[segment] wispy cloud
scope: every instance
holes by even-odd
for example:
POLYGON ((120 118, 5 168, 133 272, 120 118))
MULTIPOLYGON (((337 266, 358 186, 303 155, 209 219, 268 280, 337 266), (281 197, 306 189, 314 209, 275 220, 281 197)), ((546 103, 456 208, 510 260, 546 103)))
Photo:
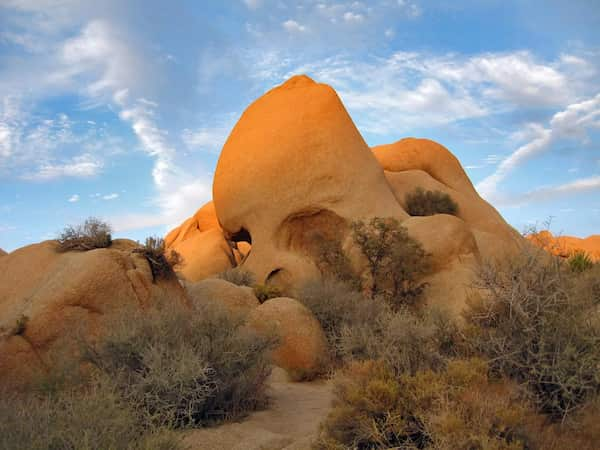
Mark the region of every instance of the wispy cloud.
POLYGON ((288 19, 282 23, 283 28, 287 31, 291 33, 302 33, 307 31, 307 27, 303 25, 302 25, 296 21, 291 19, 288 19))
POLYGON ((80 198, 79 194, 74 194, 70 197, 69 197, 67 201, 71 203, 79 202, 80 198))
POLYGON ((22 175, 21 178, 33 181, 46 181, 64 177, 87 178, 98 175, 103 167, 103 163, 95 158, 94 155, 84 154, 74 157, 69 161, 62 163, 44 163, 34 172, 29 172, 22 175))
POLYGON ((589 192, 600 191, 600 176, 593 176, 591 177, 583 178, 559 185, 538 188, 524 193, 510 196, 499 195, 496 199, 495 204, 509 206, 517 206, 535 202, 540 202, 554 200, 559 197, 562 197, 589 192))
POLYGON ((586 140, 588 129, 600 128, 600 94, 590 99, 568 105, 566 109, 554 114, 547 128, 539 124, 529 124, 526 129, 520 135, 530 140, 522 145, 505 159, 501 161, 494 173, 490 175, 477 184, 477 189, 485 198, 494 199, 497 195, 497 187, 507 176, 524 162, 549 150, 554 142, 562 138, 574 138, 580 140, 586 140))
POLYGON ((114 200, 120 197, 118 193, 112 193, 102 196, 103 201, 104 200, 114 200))

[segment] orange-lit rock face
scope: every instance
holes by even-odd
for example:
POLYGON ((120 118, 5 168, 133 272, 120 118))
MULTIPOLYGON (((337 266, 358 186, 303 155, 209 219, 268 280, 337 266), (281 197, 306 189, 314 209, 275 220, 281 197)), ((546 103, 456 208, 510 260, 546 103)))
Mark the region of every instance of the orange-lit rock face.
POLYGON ((305 76, 297 76, 267 93, 256 101, 243 113, 224 146, 217 165, 213 187, 213 198, 218 219, 226 234, 240 240, 251 239, 252 249, 244 266, 255 273, 259 283, 276 274, 280 278, 296 279, 310 274, 315 270, 302 246, 304 233, 320 228, 325 233, 342 233, 345 222, 361 217, 392 216, 402 219, 408 217, 395 200, 380 166, 353 123, 337 95, 331 87, 317 83, 305 76))
MULTIPOLYGON (((244 252, 243 268, 254 273, 257 283, 273 283, 285 289, 296 287, 305 279, 319 276, 313 260, 315 253, 311 241, 314 233, 341 240, 357 271, 364 269, 364 259, 353 245, 348 229, 349 221, 378 217, 396 217, 413 237, 420 240, 431 257, 434 273, 430 276, 427 297, 429 303, 447 306, 458 314, 464 305, 475 269, 481 260, 495 258, 516 248, 521 240, 520 235, 508 225, 496 210, 479 196, 456 157, 442 145, 426 139, 406 138, 392 144, 368 148, 334 90, 305 76, 297 76, 259 98, 244 113, 232 131, 223 149, 216 169, 213 187, 214 210, 208 204, 167 238, 177 248, 184 248, 191 259, 204 267, 224 256, 222 251, 206 251, 212 245, 208 235, 201 232, 199 212, 218 218, 207 221, 228 239, 238 242, 237 247, 244 252), (407 214, 405 195, 417 188, 448 193, 458 205, 457 217, 439 214, 429 217, 411 217, 407 214)), ((187 269, 196 279, 207 271, 187 269)))
POLYGON ((569 257, 577 252, 583 252, 590 256, 593 261, 600 261, 600 235, 593 235, 586 238, 580 238, 568 236, 555 236, 547 230, 543 230, 538 233, 530 234, 527 237, 531 242, 555 255, 563 257, 569 257))
POLYGON ((232 267, 241 261, 242 255, 238 250, 232 249, 224 237, 216 216, 213 202, 209 202, 203 206, 191 217, 178 227, 169 232, 165 238, 165 243, 167 251, 173 250, 179 253, 183 258, 183 263, 177 269, 179 274, 189 281, 197 281, 222 272, 232 267))

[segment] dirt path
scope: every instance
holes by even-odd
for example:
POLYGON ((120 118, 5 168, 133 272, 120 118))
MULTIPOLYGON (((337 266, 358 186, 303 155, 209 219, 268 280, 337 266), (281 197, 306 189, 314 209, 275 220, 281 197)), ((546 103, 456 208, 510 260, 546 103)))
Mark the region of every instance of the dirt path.
POLYGON ((319 424, 324 420, 330 410, 332 397, 332 387, 330 382, 320 381, 305 383, 289 382, 284 372, 277 369, 272 375, 269 388, 271 403, 268 409, 254 413, 239 423, 231 423, 208 429, 194 430, 187 435, 184 441, 186 448, 191 450, 308 450, 318 431, 319 424))

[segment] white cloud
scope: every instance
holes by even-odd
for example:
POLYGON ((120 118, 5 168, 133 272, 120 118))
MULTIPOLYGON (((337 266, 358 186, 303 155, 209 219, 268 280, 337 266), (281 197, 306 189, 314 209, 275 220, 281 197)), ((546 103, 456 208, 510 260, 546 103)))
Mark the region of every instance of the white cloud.
POLYGON ((67 201, 71 203, 74 203, 79 201, 80 200, 80 196, 77 194, 73 194, 67 201))
POLYGON ((500 205, 515 206, 521 205, 533 202, 542 202, 557 199, 555 198, 589 192, 600 191, 600 175, 575 180, 567 183, 556 186, 543 187, 535 189, 525 193, 507 197, 499 195, 495 202, 500 205))
POLYGON ((184 129, 181 136, 182 140, 189 149, 198 149, 207 150, 211 152, 219 152, 228 137, 230 131, 230 127, 218 127, 214 128, 201 128, 196 130, 184 129))
POLYGON ((282 23, 283 28, 287 31, 291 33, 302 33, 308 30, 307 29, 304 25, 300 24, 294 20, 289 19, 282 23))
POLYGON ((92 156, 88 154, 84 154, 75 157, 68 161, 55 163, 51 162, 43 163, 35 172, 25 173, 21 178, 34 181, 46 181, 64 177, 86 178, 95 176, 100 172, 103 167, 103 163, 92 156))
POLYGON ((364 17, 363 15, 358 13, 354 13, 350 11, 349 11, 345 13, 344 12, 343 18, 345 22, 353 24, 358 24, 363 22, 364 21, 364 17))
POLYGON ((102 196, 103 201, 104 200, 113 200, 119 198, 119 194, 117 193, 112 193, 102 196))
POLYGON ((490 199, 498 196, 497 187, 508 175, 525 161, 550 149, 553 142, 561 138, 576 138, 580 140, 586 140, 588 128, 600 128, 600 93, 593 98, 569 105, 565 110, 555 113, 549 123, 549 129, 539 124, 530 124, 521 132, 517 134, 517 139, 526 138, 530 140, 521 146, 501 162, 495 172, 477 184, 477 189, 483 197, 490 199))

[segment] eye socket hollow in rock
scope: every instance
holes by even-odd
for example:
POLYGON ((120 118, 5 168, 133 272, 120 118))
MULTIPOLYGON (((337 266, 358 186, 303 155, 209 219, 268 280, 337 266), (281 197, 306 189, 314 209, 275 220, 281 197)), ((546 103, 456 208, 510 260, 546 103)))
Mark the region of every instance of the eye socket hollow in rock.
POLYGON ((237 242, 247 242, 252 245, 252 239, 250 234, 248 230, 242 227, 237 232, 233 233, 228 236, 230 241, 237 242))

